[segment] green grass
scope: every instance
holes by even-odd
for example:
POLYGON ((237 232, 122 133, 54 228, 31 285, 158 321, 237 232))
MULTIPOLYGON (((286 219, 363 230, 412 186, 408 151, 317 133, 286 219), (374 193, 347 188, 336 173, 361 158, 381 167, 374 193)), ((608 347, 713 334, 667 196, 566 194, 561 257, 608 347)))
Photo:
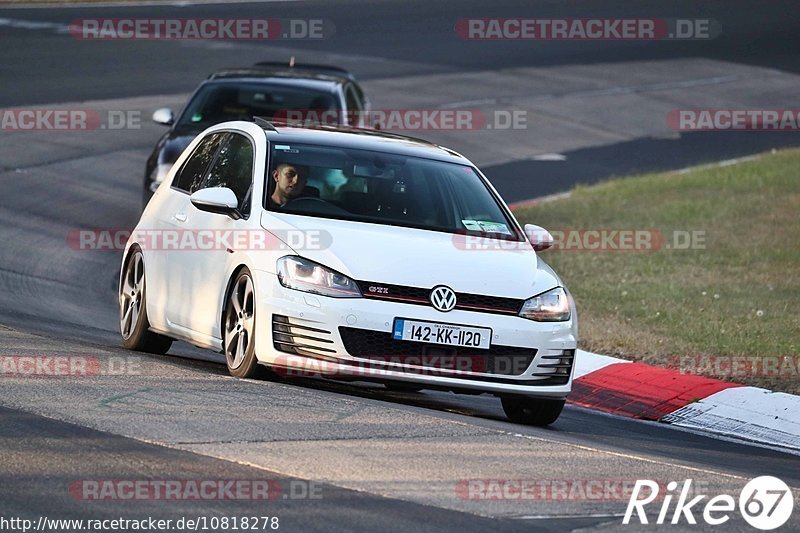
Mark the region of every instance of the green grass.
MULTIPOLYGON (((632 251, 579 251, 567 249, 545 251, 541 256, 559 272, 575 298, 580 319, 581 346, 588 350, 668 367, 672 356, 701 355, 795 356, 800 355, 800 149, 764 155, 756 160, 725 167, 700 168, 684 173, 653 174, 609 181, 592 187, 579 187, 567 198, 516 210, 520 223, 534 223, 552 230, 577 229, 658 229, 670 243, 674 231, 705 231, 704 249, 632 251)), ((792 392, 800 392, 800 375, 779 377, 745 376, 734 380, 792 392)))

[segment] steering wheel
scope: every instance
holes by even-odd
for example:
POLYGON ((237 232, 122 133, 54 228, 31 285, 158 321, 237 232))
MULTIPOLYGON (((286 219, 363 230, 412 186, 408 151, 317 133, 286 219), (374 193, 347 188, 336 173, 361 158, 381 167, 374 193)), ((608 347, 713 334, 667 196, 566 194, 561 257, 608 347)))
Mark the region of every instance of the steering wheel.
POLYGON ((317 204, 334 205, 329 202, 320 198, 315 197, 311 196, 301 197, 293 199, 286 203, 283 207, 299 207, 303 203, 317 204))
POLYGON ((282 207, 292 209, 298 209, 310 212, 310 213, 329 214, 344 216, 350 215, 349 212, 330 202, 316 197, 300 197, 289 201, 282 207))

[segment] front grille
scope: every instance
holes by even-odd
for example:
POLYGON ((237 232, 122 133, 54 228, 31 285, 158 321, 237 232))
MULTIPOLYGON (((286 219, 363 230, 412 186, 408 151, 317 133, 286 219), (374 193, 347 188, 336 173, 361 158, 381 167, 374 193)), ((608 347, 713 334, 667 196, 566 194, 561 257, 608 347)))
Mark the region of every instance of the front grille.
POLYGON ((339 331, 346 351, 352 356, 387 363, 398 363, 442 370, 458 370, 475 373, 514 376, 521 375, 526 372, 537 353, 537 349, 495 345, 487 349, 442 346, 394 339, 392 333, 340 326, 339 331))
POLYGON ((473 294, 461 293, 457 293, 457 303, 456 308, 470 310, 517 315, 522 307, 524 300, 473 294))
MULTIPOLYGON (((430 295, 432 289, 423 288, 364 281, 357 281, 358 286, 365 298, 397 301, 405 303, 431 306, 430 295)), ((465 293, 456 293, 457 303, 455 309, 501 314, 517 315, 525 301, 520 299, 465 293)))
POLYGON ((337 353, 333 346, 332 332, 309 325, 311 322, 292 319, 282 315, 272 314, 272 327, 273 345, 275 349, 287 353, 315 357, 337 353))

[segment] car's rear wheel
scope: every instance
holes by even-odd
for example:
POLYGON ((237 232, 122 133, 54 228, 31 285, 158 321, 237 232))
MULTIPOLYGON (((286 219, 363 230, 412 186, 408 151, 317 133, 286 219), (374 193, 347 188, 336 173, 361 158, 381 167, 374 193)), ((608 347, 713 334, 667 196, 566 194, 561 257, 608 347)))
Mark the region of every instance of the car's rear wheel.
POLYGON ((260 371, 255 352, 256 306, 256 297, 252 277, 248 269, 244 268, 238 275, 232 285, 227 300, 223 320, 223 348, 229 372, 233 377, 246 378, 255 377, 260 371))
POLYGON ((501 397, 502 406, 507 417, 513 422, 526 425, 543 426, 551 424, 556 421, 561 413, 566 400, 536 399, 524 397, 501 397))
POLYGON ((165 354, 169 349, 173 341, 167 337, 151 332, 147 313, 145 277, 143 255, 140 249, 134 249, 126 261, 120 286, 119 296, 120 312, 120 330, 123 340, 122 345, 128 349, 158 354, 165 354))

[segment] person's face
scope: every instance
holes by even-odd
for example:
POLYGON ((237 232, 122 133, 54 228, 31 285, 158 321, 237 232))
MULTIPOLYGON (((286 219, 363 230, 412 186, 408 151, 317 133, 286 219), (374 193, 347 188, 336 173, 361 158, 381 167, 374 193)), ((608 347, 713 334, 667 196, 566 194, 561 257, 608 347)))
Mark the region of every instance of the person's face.
POLYGON ((273 177, 276 182, 276 187, 280 195, 286 198, 293 198, 299 195, 304 189, 306 181, 306 176, 301 175, 295 167, 291 165, 280 165, 277 169, 273 171, 273 177))

